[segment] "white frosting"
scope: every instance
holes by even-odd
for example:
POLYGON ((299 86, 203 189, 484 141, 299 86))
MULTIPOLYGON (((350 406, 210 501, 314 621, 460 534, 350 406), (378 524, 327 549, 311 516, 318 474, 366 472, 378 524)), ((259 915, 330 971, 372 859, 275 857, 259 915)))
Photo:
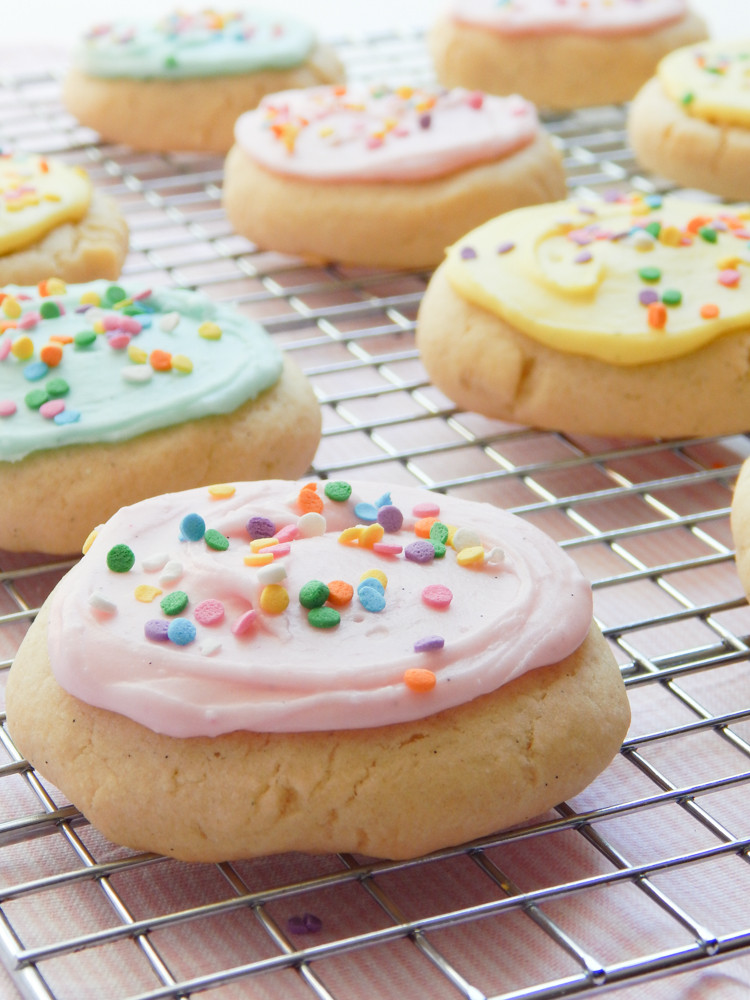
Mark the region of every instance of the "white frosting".
POLYGON ((637 33, 655 29, 678 20, 685 16, 687 9, 686 0, 455 0, 449 7, 450 16, 455 20, 476 26, 486 27, 504 34, 530 34, 569 33, 600 35, 637 33))
POLYGON ((400 554, 385 555, 361 545, 341 545, 339 532, 358 523, 357 499, 383 505, 382 484, 355 483, 353 496, 343 503, 323 497, 324 534, 317 518, 302 514, 295 483, 237 483, 235 493, 217 500, 204 488, 150 499, 121 510, 100 531, 85 556, 58 585, 51 602, 49 649, 52 669, 61 686, 84 701, 128 716, 148 727, 173 736, 213 735, 239 730, 287 732, 371 727, 421 718, 492 691, 525 672, 564 658, 582 642, 592 621, 591 589, 570 558, 548 537, 528 523, 497 508, 399 487, 392 489, 391 502, 405 515, 402 530, 383 534, 383 542, 405 548, 400 554), (483 542, 483 562, 470 568, 459 564, 459 554, 449 546, 445 556, 421 565, 405 558, 406 547, 415 541, 413 509, 430 497, 436 499, 445 524, 475 530, 483 542), (314 629, 297 597, 302 586, 312 580, 347 580, 355 589, 354 601, 340 609, 341 622, 332 629, 314 629), (277 532, 285 525, 296 525, 305 533, 291 541, 289 553, 265 568, 246 565, 251 543, 245 524, 257 515, 272 519, 277 532), (175 621, 159 608, 164 596, 176 589, 188 594, 188 607, 178 615, 195 626, 195 640, 184 646, 145 638, 146 621, 175 621), (229 538, 227 551, 215 551, 204 540, 181 541, 180 524, 192 512, 229 538), (367 611, 356 597, 361 575, 376 568, 387 575, 384 610, 367 611), (280 563, 290 604, 280 614, 264 611, 259 598, 265 584, 277 577, 280 563), (124 542, 136 560, 128 572, 114 572, 106 566, 109 550, 124 542), (404 682, 405 670, 424 667, 435 674, 435 687, 417 693, 404 682), (425 586, 445 584, 454 596, 448 608, 431 607, 421 598, 425 586), (205 625, 204 601, 219 601, 225 613, 221 622, 205 625), (432 634, 444 638, 444 648, 415 653, 414 644, 432 634), (155 589, 150 603, 135 599, 136 588, 145 584, 155 589))

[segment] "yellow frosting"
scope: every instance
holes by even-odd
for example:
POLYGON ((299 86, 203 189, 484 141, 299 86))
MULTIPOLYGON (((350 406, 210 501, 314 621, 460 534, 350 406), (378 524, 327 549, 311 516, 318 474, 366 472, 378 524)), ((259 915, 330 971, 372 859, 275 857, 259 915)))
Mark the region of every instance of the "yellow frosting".
POLYGON ((667 94, 674 100, 681 103, 688 114, 718 124, 750 127, 750 40, 743 43, 720 43, 713 41, 676 50, 665 57, 658 67, 658 76, 667 94))
POLYGON ((7 254, 31 246, 53 229, 66 222, 77 222, 87 213, 91 197, 91 184, 85 171, 33 154, 0 155, 0 254, 7 254))
POLYGON ((519 209, 499 217, 474 230, 447 251, 447 279, 460 296, 492 312, 532 338, 558 351, 588 356, 619 365, 635 365, 685 355, 729 331, 750 330, 750 207, 685 201, 678 198, 645 198, 635 195, 615 203, 570 201, 519 209))

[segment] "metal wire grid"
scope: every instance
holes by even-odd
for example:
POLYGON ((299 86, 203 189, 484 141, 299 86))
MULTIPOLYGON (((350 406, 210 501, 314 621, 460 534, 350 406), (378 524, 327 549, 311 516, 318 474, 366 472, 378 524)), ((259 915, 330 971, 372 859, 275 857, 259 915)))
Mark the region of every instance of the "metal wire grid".
MULTIPOLYGON (((746 437, 670 442, 593 440, 533 431, 460 412, 426 380, 414 346, 415 313, 428 276, 312 266, 257 249, 231 232, 220 209, 221 161, 197 156, 158 157, 101 145, 60 111, 55 71, 9 77, 0 91, 0 131, 8 146, 51 152, 83 165, 120 203, 133 231, 129 275, 198 287, 260 319, 307 371, 322 404, 325 430, 313 471, 322 477, 345 475, 408 482, 501 504, 544 527, 574 556, 593 582, 597 616, 621 663, 637 722, 617 761, 593 787, 536 824, 410 862, 378 862, 346 855, 326 858, 283 857, 214 866, 194 866, 114 848, 20 757, 4 728, 0 735, 6 762, 0 768, 0 958, 10 977, 0 990, 34 1000, 126 997, 137 1000, 196 995, 343 1000, 415 997, 503 1000, 604 994, 619 989, 628 997, 685 997, 675 973, 744 969, 750 945, 748 782, 750 778, 750 687, 746 681, 750 616, 733 568, 728 512, 732 483, 750 447, 746 437), (323 932, 303 938, 288 929, 288 915, 306 911, 322 916, 323 932)), ((606 107, 548 122, 564 153, 571 188, 595 190, 633 184, 648 192, 668 186, 638 174, 625 142, 623 109, 606 107)), ((0 667, 5 668, 43 598, 68 564, 5 556, 0 569, 0 667)), ((421 80, 430 72, 419 33, 390 34, 340 45, 352 76, 421 80)))

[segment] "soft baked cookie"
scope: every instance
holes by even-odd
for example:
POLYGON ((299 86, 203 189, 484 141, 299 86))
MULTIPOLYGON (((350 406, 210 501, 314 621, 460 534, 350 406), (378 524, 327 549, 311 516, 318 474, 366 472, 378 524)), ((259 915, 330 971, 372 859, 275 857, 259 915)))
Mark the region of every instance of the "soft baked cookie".
POLYGON ((319 88, 271 95, 236 122, 236 142, 226 161, 223 199, 226 212, 235 229, 260 246, 287 253, 373 267, 434 267, 442 258, 445 247, 469 227, 511 208, 562 197, 566 189, 560 155, 539 125, 534 107, 518 97, 498 98, 464 90, 356 85, 319 88))
POLYGON ((247 478, 302 475, 308 467, 320 437, 320 411, 311 387, 294 363, 283 357, 265 330, 229 307, 215 304, 197 292, 95 282, 67 287, 55 278, 36 288, 5 286, 0 306, 0 549, 69 553, 79 549, 91 530, 124 504, 171 489, 181 489, 240 474, 247 478))
POLYGON ((0 284, 35 284, 53 275, 65 281, 83 282, 99 278, 114 279, 118 277, 128 249, 128 227, 115 202, 93 189, 85 170, 67 165, 56 159, 29 153, 0 154, 0 284))
POLYGON ((645 81, 651 77, 660 58, 668 52, 706 37, 706 28, 701 18, 690 10, 683 0, 504 0, 453 0, 430 32, 429 43, 438 79, 447 86, 465 86, 499 94, 520 93, 543 109, 564 110, 630 100, 645 81))
POLYGON ((246 11, 221 12, 209 9, 194 13, 176 12, 153 23, 117 22, 98 25, 87 34, 73 54, 73 64, 63 84, 63 99, 67 108, 81 123, 95 129, 104 141, 122 143, 147 151, 187 150, 226 153, 232 143, 234 122, 241 113, 256 106, 265 94, 289 87, 304 87, 343 79, 344 69, 332 48, 317 41, 310 26, 284 14, 254 8, 246 11))
POLYGON ((750 199, 750 93, 748 71, 750 64, 750 43, 706 42, 674 52, 660 62, 656 76, 641 89, 630 109, 628 119, 629 141, 638 160, 643 166, 686 187, 696 188, 732 199, 750 199))
POLYGON ((407 857, 481 836, 534 816, 580 791, 614 757, 627 730, 629 712, 625 689, 612 653, 592 619, 592 591, 570 558, 539 529, 497 508, 401 486, 383 494, 382 483, 233 483, 151 499, 121 511, 100 529, 83 559, 60 583, 27 634, 6 685, 8 727, 21 752, 108 836, 119 843, 188 860, 211 861, 287 851, 349 851, 394 858, 407 857))
POLYGON ((491 221, 455 243, 429 284, 418 314, 417 343, 426 369, 437 386, 460 405, 497 418, 564 431, 597 435, 667 437, 732 433, 750 429, 750 302, 746 287, 750 277, 750 208, 635 195, 612 202, 573 201, 518 210, 491 221))

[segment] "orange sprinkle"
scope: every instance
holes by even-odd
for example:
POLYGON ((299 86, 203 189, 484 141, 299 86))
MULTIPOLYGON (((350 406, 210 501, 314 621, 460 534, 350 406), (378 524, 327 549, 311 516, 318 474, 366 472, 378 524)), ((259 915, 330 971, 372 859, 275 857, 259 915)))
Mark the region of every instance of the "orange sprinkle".
POLYGON ((48 281, 44 280, 39 282, 37 287, 39 292, 40 296, 45 297, 49 294, 47 288, 47 282, 48 281))
POLYGON ((667 310, 664 304, 660 302, 654 302, 649 305, 648 310, 648 323, 652 328, 661 329, 666 325, 667 319, 667 310))
POLYGON ((157 371, 169 371, 172 367, 172 357, 170 353, 164 350, 154 349, 149 356, 149 361, 153 369, 157 371))
POLYGON ((711 303, 707 303, 700 307, 700 314, 703 319, 712 319, 718 317, 720 311, 718 305, 711 303))
POLYGON ((424 668, 410 668, 405 671, 403 678, 405 685, 411 690, 418 693, 426 693, 432 690, 436 684, 436 676, 432 671, 424 668))
POLYGON ((317 493, 316 483, 304 487, 299 493, 297 499, 297 503, 299 507, 303 512, 307 513, 311 512, 322 513, 323 509, 323 502, 317 493))
POLYGON ((61 362, 63 354, 62 345, 50 342, 43 346, 40 351, 40 360, 50 367, 57 367, 61 362))
POLYGON ((327 584, 329 591, 328 603, 337 606, 343 606, 351 602, 353 595, 353 587, 345 581, 339 580, 334 580, 327 584))
POLYGON ((74 342, 73 336, 64 334, 55 334, 50 336, 50 341, 63 345, 70 344, 74 342))
POLYGON ((421 518, 415 522, 414 531, 417 536, 421 538, 430 538, 430 531, 433 525, 439 518, 435 516, 431 516, 429 517, 421 518))
POLYGON ((39 161, 39 166, 40 172, 45 173, 49 172, 49 166, 46 160, 43 159, 39 161))
POLYGON ((13 320, 7 320, 3 321, 0 321, 0 333, 4 332, 9 329, 17 329, 17 322, 13 320))
POLYGON ((697 216, 689 221, 686 228, 690 232, 697 234, 700 229, 713 221, 713 217, 697 216))

